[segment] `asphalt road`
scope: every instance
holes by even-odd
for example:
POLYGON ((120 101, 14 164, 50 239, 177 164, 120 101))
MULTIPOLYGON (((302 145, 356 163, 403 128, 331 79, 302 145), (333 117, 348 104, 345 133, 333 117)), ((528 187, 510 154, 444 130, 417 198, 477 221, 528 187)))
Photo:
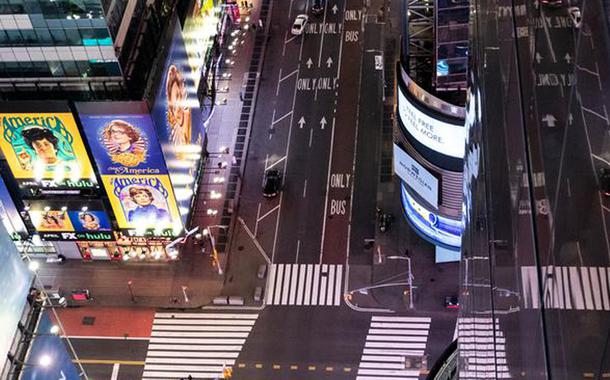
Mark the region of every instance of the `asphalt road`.
POLYGON ((352 204, 356 134, 358 123, 358 110, 360 74, 362 54, 362 1, 345 1, 327 2, 324 15, 311 16, 303 36, 292 36, 289 30, 296 15, 307 12, 308 3, 304 0, 274 3, 271 32, 272 36, 268 44, 244 178, 239 213, 274 262, 307 264, 316 263, 337 264, 346 263, 352 204), (283 175, 283 190, 275 199, 264 199, 261 188, 264 172, 270 168, 279 168, 283 175))

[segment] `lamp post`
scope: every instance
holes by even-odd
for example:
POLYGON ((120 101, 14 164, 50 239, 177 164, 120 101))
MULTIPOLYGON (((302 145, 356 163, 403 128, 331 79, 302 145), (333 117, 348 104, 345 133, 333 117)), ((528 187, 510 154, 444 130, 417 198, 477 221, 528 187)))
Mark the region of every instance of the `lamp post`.
POLYGON ((210 225, 212 226, 208 226, 202 230, 203 235, 208 237, 210 240, 211 245, 212 249, 212 259, 214 263, 217 267, 218 273, 219 275, 223 275, 223 271, 220 262, 218 258, 218 253, 216 249, 215 240, 211 230, 213 228, 217 228, 226 229, 227 227, 228 226, 216 225, 210 225))
POLYGON ((409 307, 410 309, 414 309, 413 298, 413 283, 412 285, 413 278, 411 266, 411 259, 410 257, 400 256, 387 256, 386 259, 405 260, 407 260, 408 264, 408 275, 409 297, 409 307))

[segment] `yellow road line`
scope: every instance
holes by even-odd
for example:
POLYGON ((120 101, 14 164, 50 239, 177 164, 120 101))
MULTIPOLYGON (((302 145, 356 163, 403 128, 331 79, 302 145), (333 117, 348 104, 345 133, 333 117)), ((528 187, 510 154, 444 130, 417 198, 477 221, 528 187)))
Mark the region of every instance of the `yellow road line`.
POLYGON ((96 359, 82 359, 78 360, 73 360, 73 363, 88 364, 107 364, 111 365, 116 364, 125 365, 144 366, 146 362, 142 361, 132 361, 118 360, 96 359))
POLYGON ((298 370, 298 366, 296 365, 291 365, 290 368, 292 370, 298 370))
POLYGON ((308 365, 308 370, 310 371, 314 371, 316 370, 316 366, 314 366, 310 365, 309 367, 308 365))
POLYGON ((326 367, 325 370, 329 372, 331 372, 335 369, 332 367, 326 367))
POLYGON ((595 374, 594 376, 594 373, 583 373, 583 377, 588 378, 594 378, 595 374))
POLYGON ((277 364, 273 364, 272 368, 278 370, 276 369, 280 369, 281 367, 281 366, 277 364))
POLYGON ((344 372, 351 372, 352 369, 349 367, 344 367, 344 372))
POLYGON ((245 368, 246 366, 246 364, 244 363, 238 363, 238 368, 245 368))
POLYGON ((258 369, 263 368, 263 365, 259 363, 258 363, 254 366, 258 369))

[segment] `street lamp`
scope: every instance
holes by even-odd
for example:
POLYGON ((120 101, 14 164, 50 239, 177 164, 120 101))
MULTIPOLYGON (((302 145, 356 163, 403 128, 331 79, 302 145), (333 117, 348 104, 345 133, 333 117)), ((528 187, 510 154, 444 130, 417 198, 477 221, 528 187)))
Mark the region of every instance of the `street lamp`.
POLYGON ((408 262, 408 275, 409 297, 409 307, 410 309, 414 309, 413 298, 413 283, 412 285, 413 277, 411 267, 411 259, 410 257, 402 256, 387 256, 386 259, 407 260, 408 262))
POLYGON ((227 229, 227 226, 219 225, 210 225, 212 226, 208 226, 202 230, 202 234, 210 239, 210 241, 212 248, 212 259, 214 263, 217 267, 219 275, 223 275, 223 271, 220 262, 218 258, 218 253, 216 249, 215 240, 215 239, 211 231, 212 228, 227 229))

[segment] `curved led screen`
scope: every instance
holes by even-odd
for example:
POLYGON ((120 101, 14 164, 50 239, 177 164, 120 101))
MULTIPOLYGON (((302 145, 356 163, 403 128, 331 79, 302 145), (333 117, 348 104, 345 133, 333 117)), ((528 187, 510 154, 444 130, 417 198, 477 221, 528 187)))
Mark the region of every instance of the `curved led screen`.
POLYGON ((409 97, 404 92, 402 88, 398 85, 398 110, 401 123, 408 133, 414 137, 418 142, 431 149, 439 153, 452 157, 462 159, 464 155, 465 135, 465 128, 461 125, 449 123, 435 118, 423 112, 414 105, 409 97))
POLYGON ((461 239, 462 229, 460 220, 453 220, 439 215, 426 209, 411 196, 407 192, 405 184, 401 183, 401 197, 405 213, 410 222, 422 233, 434 241, 442 244, 456 248, 461 248, 461 239))

